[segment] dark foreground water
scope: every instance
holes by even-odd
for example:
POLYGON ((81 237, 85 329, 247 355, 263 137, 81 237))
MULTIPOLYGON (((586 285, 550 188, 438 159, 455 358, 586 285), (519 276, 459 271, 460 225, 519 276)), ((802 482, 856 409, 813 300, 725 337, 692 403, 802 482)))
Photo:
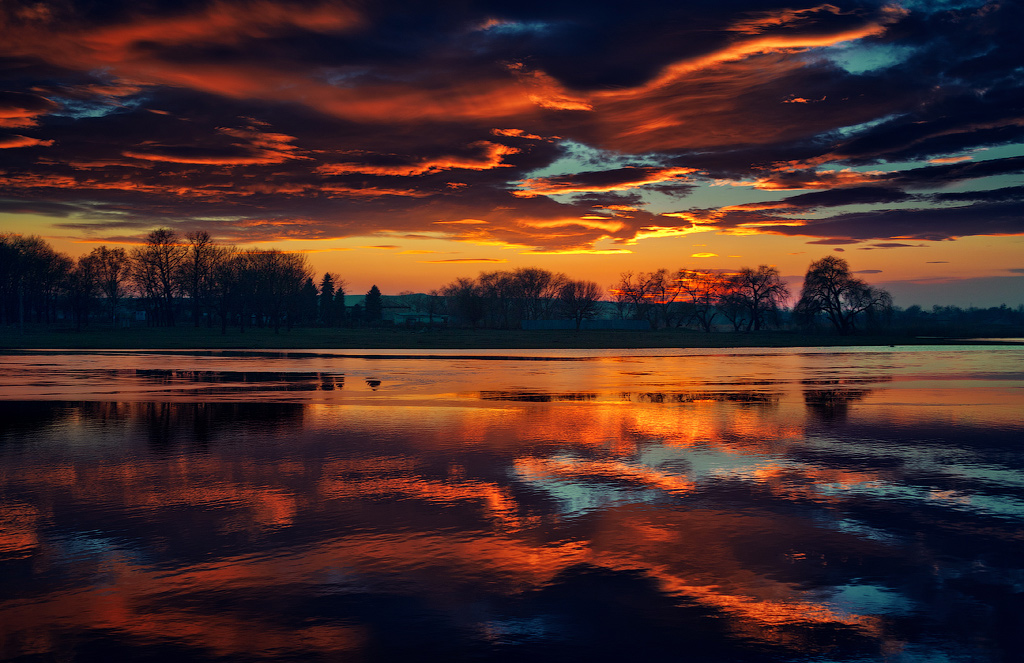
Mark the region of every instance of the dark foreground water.
POLYGON ((21 353, 0 358, 0 658, 22 661, 248 661, 775 661, 1008 662, 1021 660, 1024 639, 1024 348, 857 349, 683 352, 440 353, 430 357, 388 353, 21 353))

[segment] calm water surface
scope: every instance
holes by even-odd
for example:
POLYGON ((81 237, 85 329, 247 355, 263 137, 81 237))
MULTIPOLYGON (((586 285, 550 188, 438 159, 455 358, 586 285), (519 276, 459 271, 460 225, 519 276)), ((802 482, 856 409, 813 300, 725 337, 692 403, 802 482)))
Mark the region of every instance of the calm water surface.
POLYGON ((0 659, 22 661, 87 660, 573 661, 577 660, 1019 662, 1024 639, 1024 348, 910 347, 715 351, 212 352, 24 352, 0 357, 0 659))

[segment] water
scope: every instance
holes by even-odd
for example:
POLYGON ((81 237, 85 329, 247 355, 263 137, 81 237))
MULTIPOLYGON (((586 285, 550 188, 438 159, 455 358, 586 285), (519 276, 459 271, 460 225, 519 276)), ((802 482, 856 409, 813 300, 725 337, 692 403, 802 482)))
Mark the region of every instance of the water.
POLYGON ((226 352, 26 352, 0 356, 0 659, 22 661, 154 660, 537 661, 599 660, 988 662, 1017 661, 1024 641, 1024 348, 905 348, 700 351, 226 352))

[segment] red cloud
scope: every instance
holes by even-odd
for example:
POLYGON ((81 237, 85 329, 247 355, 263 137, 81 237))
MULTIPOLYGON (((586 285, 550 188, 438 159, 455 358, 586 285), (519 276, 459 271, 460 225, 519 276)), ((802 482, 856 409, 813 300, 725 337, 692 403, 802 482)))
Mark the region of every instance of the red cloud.
POLYGON ((0 127, 7 128, 26 128, 36 126, 38 117, 52 112, 58 108, 56 103, 45 97, 34 94, 10 92, 0 92, 0 127))
POLYGON ((38 146, 51 146, 55 142, 52 140, 44 140, 18 135, 13 135, 5 137, 0 137, 0 149, 5 149, 38 146))
POLYGON ((123 156, 135 159, 183 164, 230 165, 276 164, 292 159, 308 158, 294 153, 297 148, 291 144, 296 138, 284 134, 264 132, 251 125, 246 128, 220 128, 219 132, 223 135, 233 138, 229 152, 198 149, 192 147, 160 146, 138 150, 129 150, 122 152, 123 156))

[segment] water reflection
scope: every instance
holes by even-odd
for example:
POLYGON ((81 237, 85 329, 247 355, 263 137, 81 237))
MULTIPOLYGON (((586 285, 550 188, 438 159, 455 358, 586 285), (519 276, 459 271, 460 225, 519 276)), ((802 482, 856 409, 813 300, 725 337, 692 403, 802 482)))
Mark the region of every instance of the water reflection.
POLYGON ((872 390, 861 389, 834 388, 830 389, 804 389, 804 401, 809 411, 820 418, 827 420, 842 420, 846 418, 851 404, 863 400, 872 390))
MULTIPOLYGON (((962 385, 919 393, 901 386, 892 373, 921 370, 889 359, 893 372, 843 376, 835 383, 821 371, 774 382, 699 389, 650 365, 643 389, 624 389, 602 377, 563 390, 562 366, 502 386, 483 376, 484 388, 425 401, 402 398, 414 369, 375 372, 368 399, 319 400, 320 388, 304 401, 0 401, 0 574, 0 658, 53 659, 554 660, 656 658, 720 661, 1006 661, 1016 650, 1024 584, 1019 552, 1024 541, 1024 463, 1019 382, 972 390, 973 407, 965 411, 962 385)), ((270 384, 323 384, 323 373, 266 380, 270 384)))

